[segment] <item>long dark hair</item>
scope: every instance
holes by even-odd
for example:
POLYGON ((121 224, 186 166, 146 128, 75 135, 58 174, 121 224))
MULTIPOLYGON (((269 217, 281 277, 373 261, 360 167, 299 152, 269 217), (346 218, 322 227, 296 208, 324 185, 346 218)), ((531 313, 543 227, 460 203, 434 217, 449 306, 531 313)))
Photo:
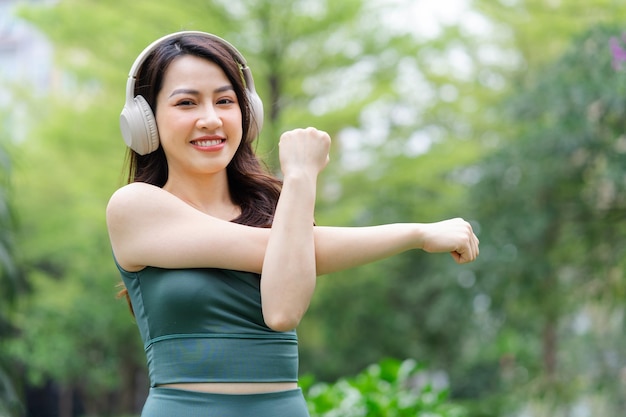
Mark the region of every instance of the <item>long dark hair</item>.
MULTIPOLYGON (((162 86, 164 76, 171 62, 178 57, 186 55, 196 56, 216 63, 223 71, 233 86, 241 109, 243 133, 242 141, 227 169, 228 184, 234 203, 241 207, 241 215, 232 221, 242 224, 259 227, 270 227, 282 186, 280 180, 272 176, 256 156, 251 143, 256 139, 249 134, 250 118, 253 116, 240 66, 225 46, 215 40, 206 37, 190 34, 184 34, 179 37, 168 40, 157 47, 144 62, 139 70, 134 94, 143 96, 150 106, 155 116, 158 110, 156 106, 156 98, 162 86)), ((161 187, 165 184, 168 178, 168 166, 162 146, 155 151, 142 156, 129 149, 128 164, 129 168, 128 182, 144 182, 161 187)))
MULTIPOLYGON (((172 61, 179 56, 192 55, 209 60, 220 66, 233 86, 241 109, 243 133, 241 143, 227 169, 228 184, 233 202, 241 207, 241 215, 232 221, 245 225, 259 227, 271 227, 282 185, 280 180, 270 175, 256 156, 251 144, 255 139, 249 132, 250 120, 253 116, 240 67, 226 48, 217 41, 205 37, 187 34, 164 42, 149 55, 139 70, 134 95, 143 95, 155 115, 158 110, 156 106, 156 98, 162 87, 164 75, 172 61)), ((168 179, 168 167, 163 148, 159 146, 156 151, 142 156, 129 148, 127 157, 128 167, 128 182, 145 182, 162 188, 168 179)), ((121 283, 118 297, 126 298, 131 312, 134 313, 126 288, 121 283)))

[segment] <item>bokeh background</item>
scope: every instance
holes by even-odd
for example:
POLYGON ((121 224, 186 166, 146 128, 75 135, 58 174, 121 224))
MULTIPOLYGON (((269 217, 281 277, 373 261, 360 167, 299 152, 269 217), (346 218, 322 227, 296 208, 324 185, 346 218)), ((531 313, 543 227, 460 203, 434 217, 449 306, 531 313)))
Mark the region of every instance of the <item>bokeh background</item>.
POLYGON ((313 303, 299 330, 303 384, 308 390, 313 416, 618 417, 626 414, 626 4, 621 0, 182 0, 88 0, 30 1, 0 0, 0 417, 138 416, 147 388, 143 351, 135 324, 124 302, 115 298, 118 275, 113 263, 103 213, 110 193, 124 183, 124 147, 118 125, 128 71, 135 57, 149 42, 169 32, 188 29, 212 32, 230 41, 246 56, 265 107, 266 121, 256 148, 270 168, 277 171, 277 139, 283 130, 316 125, 334 138, 330 164, 320 179, 316 219, 319 225, 366 225, 401 222, 429 222, 459 216, 471 221, 482 243, 479 261, 459 267, 447 256, 416 251, 356 269, 321 277, 313 303), (407 400, 418 385, 419 408, 409 408, 407 400))

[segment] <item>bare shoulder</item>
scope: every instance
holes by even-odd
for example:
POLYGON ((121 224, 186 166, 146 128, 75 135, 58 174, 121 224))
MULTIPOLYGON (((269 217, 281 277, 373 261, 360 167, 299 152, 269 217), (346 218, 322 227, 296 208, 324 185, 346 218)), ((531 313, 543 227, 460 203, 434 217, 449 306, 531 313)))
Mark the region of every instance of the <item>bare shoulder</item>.
POLYGON ((162 221, 163 216, 170 216, 180 210, 180 201, 164 190, 156 186, 145 183, 136 182, 124 186, 115 191, 109 200, 106 209, 106 221, 109 232, 111 238, 120 237, 126 237, 132 233, 138 232, 141 227, 153 226, 155 222, 162 221))
POLYGON ((145 183, 135 182, 124 186, 115 191, 109 200, 106 210, 107 220, 112 221, 126 219, 136 216, 141 216, 145 214, 147 210, 156 205, 162 205, 164 201, 169 200, 171 195, 159 187, 145 183))
POLYGON ((140 203, 144 202, 146 198, 154 198, 165 192, 164 190, 156 186, 140 182, 136 182, 125 185, 114 192, 109 201, 108 207, 116 208, 118 205, 140 203))
POLYGON ((116 258, 120 265, 128 270, 137 270, 145 265, 152 264, 157 265, 145 252, 151 251, 158 254, 164 252, 153 242, 164 241, 158 237, 158 232, 168 230, 168 225, 175 225, 174 220, 182 218, 179 214, 184 208, 179 200, 163 189, 146 183, 136 182, 124 186, 115 191, 110 198, 106 208, 106 222, 110 240, 116 258))

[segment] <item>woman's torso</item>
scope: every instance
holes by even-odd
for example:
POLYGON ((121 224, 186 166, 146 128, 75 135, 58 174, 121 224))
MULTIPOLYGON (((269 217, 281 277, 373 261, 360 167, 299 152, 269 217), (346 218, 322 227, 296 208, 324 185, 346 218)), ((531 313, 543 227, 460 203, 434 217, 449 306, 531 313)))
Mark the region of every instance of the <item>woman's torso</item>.
POLYGON ((129 293, 146 352, 151 385, 219 393, 246 394, 288 390, 297 387, 298 350, 296 332, 275 332, 264 324, 261 308, 259 275, 245 272, 216 269, 165 269, 149 267, 137 272, 128 272, 119 267, 121 274, 129 293))

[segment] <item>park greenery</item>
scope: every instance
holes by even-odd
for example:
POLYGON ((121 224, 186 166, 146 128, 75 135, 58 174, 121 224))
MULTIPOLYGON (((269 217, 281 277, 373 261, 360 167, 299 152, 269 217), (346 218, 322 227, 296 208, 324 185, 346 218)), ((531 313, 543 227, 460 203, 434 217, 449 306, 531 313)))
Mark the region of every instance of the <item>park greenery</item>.
POLYGON ((307 378, 300 382, 307 394, 307 400, 312 417, 467 417, 467 410, 459 405, 447 402, 449 390, 437 386, 436 380, 423 365, 413 360, 400 361, 387 358, 375 364, 371 365, 355 376, 343 377, 333 383, 317 383, 307 378))
POLYGON ((0 416, 27 416, 26 391, 52 386, 59 399, 55 416, 115 416, 136 414, 146 387, 144 356, 135 324, 123 301, 115 298, 119 276, 112 261, 103 212, 110 194, 124 183, 124 145, 117 126, 129 67, 140 50, 159 35, 183 29, 208 31, 228 39, 246 56, 265 106, 266 121, 257 148, 271 169, 277 170, 277 138, 284 129, 312 125, 328 131, 333 138, 331 162, 320 178, 316 223, 324 225, 365 225, 409 221, 432 222, 459 215, 471 221, 481 242, 481 255, 474 264, 458 266, 449 257, 416 251, 363 267, 320 277, 315 298, 299 329, 302 381, 313 417, 353 416, 532 417, 616 417, 626 409, 626 76, 626 6, 610 0, 473 0, 460 21, 442 24, 437 32, 425 34, 383 19, 391 7, 410 9, 411 2, 296 0, 81 1, 65 0, 22 7, 18 14, 41 30, 54 43, 57 72, 52 90, 44 95, 13 84, 14 100, 28 107, 27 140, 15 140, 11 107, 0 109, 0 404, 0 416))

